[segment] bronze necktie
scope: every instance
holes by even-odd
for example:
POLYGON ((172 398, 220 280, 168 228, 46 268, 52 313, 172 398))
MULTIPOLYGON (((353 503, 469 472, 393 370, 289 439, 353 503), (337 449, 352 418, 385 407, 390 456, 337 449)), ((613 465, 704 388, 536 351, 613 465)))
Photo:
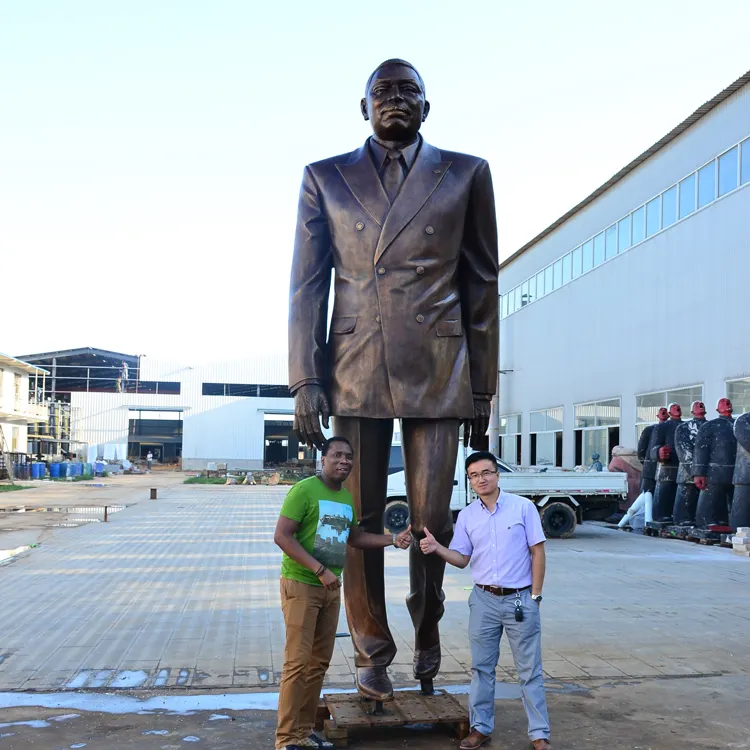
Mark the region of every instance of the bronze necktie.
POLYGON ((405 177, 404 170, 405 164, 403 156, 401 152, 397 150, 389 150, 383 175, 383 184, 387 195, 392 205, 404 181, 405 177))

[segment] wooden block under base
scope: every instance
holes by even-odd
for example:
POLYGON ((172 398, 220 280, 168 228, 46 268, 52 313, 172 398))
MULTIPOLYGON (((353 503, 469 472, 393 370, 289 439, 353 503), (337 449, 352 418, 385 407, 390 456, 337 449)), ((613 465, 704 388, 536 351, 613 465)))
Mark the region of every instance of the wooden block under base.
POLYGON ((373 714, 373 702, 363 700, 358 694, 330 694, 325 696, 326 709, 332 717, 324 722, 326 737, 337 746, 345 746, 350 732, 380 727, 399 727, 409 724, 442 724, 450 726, 460 739, 469 734, 469 723, 468 712, 454 696, 439 690, 433 695, 424 695, 416 691, 403 691, 395 693, 393 699, 383 704, 383 714, 373 714))
POLYGON ((324 722, 330 718, 330 713, 325 702, 326 701, 321 700, 317 709, 315 723, 314 727, 316 731, 321 731, 324 727, 324 722))

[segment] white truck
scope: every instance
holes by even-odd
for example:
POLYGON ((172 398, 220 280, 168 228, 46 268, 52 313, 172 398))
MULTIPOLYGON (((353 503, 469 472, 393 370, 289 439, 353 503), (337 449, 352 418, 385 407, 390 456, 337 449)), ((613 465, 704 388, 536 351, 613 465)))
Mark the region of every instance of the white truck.
MULTIPOLYGON (((617 511, 620 503, 627 495, 627 477, 625 473, 607 472, 577 472, 557 470, 520 471, 499 460, 500 486, 506 491, 526 497, 533 501, 539 510, 545 534, 550 538, 567 538, 573 535, 577 524, 587 520, 604 520, 617 511)), ((392 532, 402 531, 408 524, 408 509, 401 446, 394 444, 391 449, 387 499, 383 525, 392 532)), ((468 452, 461 443, 456 463, 450 507, 455 521, 459 511, 475 498, 470 488, 463 465, 468 452)))

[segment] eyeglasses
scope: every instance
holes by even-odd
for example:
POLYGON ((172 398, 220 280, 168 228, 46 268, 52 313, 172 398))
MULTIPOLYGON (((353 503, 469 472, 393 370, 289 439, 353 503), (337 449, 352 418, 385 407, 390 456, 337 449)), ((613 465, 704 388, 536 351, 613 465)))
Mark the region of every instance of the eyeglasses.
POLYGON ((487 479, 494 475, 498 474, 498 471, 485 470, 480 473, 472 473, 468 474, 469 481, 476 481, 480 479, 487 479))

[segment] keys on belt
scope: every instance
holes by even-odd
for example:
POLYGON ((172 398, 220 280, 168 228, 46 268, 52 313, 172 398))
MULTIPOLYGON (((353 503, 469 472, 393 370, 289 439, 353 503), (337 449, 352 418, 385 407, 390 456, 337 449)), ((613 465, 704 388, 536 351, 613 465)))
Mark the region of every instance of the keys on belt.
POLYGON ((527 586, 522 588, 505 588, 496 586, 476 584, 478 587, 496 596, 508 596, 518 594, 531 588, 531 586, 527 586))

